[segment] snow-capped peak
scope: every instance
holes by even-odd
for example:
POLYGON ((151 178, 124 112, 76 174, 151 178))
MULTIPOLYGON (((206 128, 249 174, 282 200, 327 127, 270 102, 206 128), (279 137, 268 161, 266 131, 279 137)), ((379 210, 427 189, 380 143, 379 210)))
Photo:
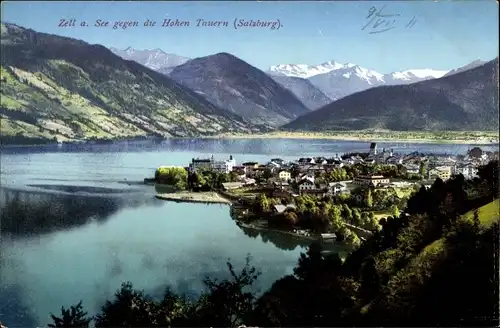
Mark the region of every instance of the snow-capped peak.
POLYGON ((385 75, 391 78, 397 80, 407 81, 419 79, 429 79, 438 78, 442 77, 449 72, 445 70, 421 69, 411 69, 409 70, 401 71, 397 72, 393 72, 385 75))
POLYGON ((281 64, 270 67, 268 71, 270 74, 283 75, 294 77, 307 78, 320 74, 324 74, 332 71, 355 67, 356 65, 349 63, 342 64, 334 61, 335 60, 331 60, 318 65, 296 64, 281 64))

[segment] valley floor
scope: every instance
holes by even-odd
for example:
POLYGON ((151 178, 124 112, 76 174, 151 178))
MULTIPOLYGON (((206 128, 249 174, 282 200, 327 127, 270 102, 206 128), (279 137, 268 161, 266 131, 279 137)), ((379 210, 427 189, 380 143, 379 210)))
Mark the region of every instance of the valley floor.
POLYGON ((383 132, 345 131, 337 132, 273 132, 262 134, 227 134, 218 136, 218 138, 235 138, 276 139, 280 138, 287 139, 323 139, 349 141, 382 141, 421 143, 465 144, 499 144, 499 134, 494 132, 466 132, 462 131, 424 132, 391 131, 383 132))

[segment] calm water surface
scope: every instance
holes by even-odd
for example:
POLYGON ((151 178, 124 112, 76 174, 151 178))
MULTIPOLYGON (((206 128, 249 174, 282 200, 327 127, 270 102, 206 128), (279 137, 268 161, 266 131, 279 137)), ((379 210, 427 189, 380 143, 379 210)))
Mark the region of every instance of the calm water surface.
MULTIPOLYGON (((227 277, 226 262, 229 258, 237 268, 241 268, 248 253, 252 254, 252 263, 263 272, 256 290, 264 291, 277 279, 293 270, 300 253, 308 245, 290 237, 275 233, 262 233, 239 228, 230 217, 228 205, 180 204, 154 199, 154 188, 142 185, 142 180, 153 175, 155 168, 161 165, 185 165, 194 157, 214 156, 221 159, 233 155, 239 163, 250 160, 266 161, 273 157, 292 159, 304 156, 330 156, 350 151, 367 151, 370 143, 315 140, 247 140, 173 140, 160 143, 146 142, 124 142, 119 144, 6 148, 2 150, 0 166, 0 204, 3 211, 17 211, 16 220, 3 219, 1 223, 0 258, 0 320, 10 327, 25 327, 46 324, 49 320, 49 312, 57 313, 62 305, 68 306, 81 300, 90 314, 94 314, 106 299, 110 299, 123 281, 131 281, 133 285, 157 296, 167 285, 188 296, 195 296, 203 289, 202 280, 204 276, 227 277)), ((471 145, 451 145, 379 143, 379 147, 390 147, 399 152, 464 153, 471 145)), ((497 146, 480 146, 484 149, 492 149, 497 146)))

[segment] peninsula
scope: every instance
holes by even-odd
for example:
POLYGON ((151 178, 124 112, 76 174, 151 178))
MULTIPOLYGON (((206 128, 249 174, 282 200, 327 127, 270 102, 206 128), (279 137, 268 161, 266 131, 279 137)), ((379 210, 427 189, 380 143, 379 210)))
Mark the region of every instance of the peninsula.
POLYGON ((210 158, 193 158, 186 167, 164 166, 157 169, 154 178, 144 180, 155 183, 157 198, 171 201, 227 204, 231 206, 231 215, 238 224, 247 228, 276 230, 303 238, 341 241, 357 245, 378 230, 388 218, 397 217, 403 214, 400 209, 406 208, 410 196, 422 189, 430 188, 437 180, 446 181, 460 175, 466 180, 474 180, 482 166, 499 157, 498 152, 487 152, 478 147, 473 148, 465 154, 453 156, 442 156, 415 152, 410 154, 399 154, 390 149, 378 149, 376 142, 371 142, 364 153, 337 154, 333 157, 304 157, 290 162, 279 158, 271 158, 267 163, 249 162, 238 164, 233 156, 225 160, 210 158))

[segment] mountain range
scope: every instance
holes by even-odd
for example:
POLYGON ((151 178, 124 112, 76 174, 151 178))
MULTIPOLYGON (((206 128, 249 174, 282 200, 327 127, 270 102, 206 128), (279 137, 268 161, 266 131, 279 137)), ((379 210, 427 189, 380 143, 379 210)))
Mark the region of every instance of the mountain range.
POLYGON ((430 79, 438 78, 444 76, 449 71, 426 69, 416 69, 389 73, 385 74, 350 63, 341 64, 334 61, 329 61, 319 65, 301 65, 289 64, 273 66, 269 68, 268 73, 272 75, 306 78, 315 86, 333 101, 338 100, 351 94, 369 89, 377 86, 386 85, 408 84, 430 79))
POLYGON ((316 66, 304 65, 276 65, 265 72, 228 53, 223 53, 192 59, 167 53, 161 50, 110 49, 75 39, 37 32, 12 24, 1 23, 1 94, 0 103, 1 135, 14 135, 49 139, 110 138, 152 135, 190 137, 236 132, 249 133, 266 131, 282 127, 288 130, 342 130, 365 129, 418 130, 489 130, 498 128, 498 59, 488 62, 476 61, 451 71, 438 71, 429 69, 411 70, 384 74, 352 64, 342 64, 332 61, 316 66))
POLYGON ((498 130, 499 125, 498 88, 498 58, 484 64, 440 78, 415 83, 407 85, 385 86, 375 87, 365 91, 350 95, 303 116, 287 124, 283 128, 287 130, 321 131, 328 130, 360 130, 364 129, 417 130, 498 130))
POLYGON ((219 108, 195 92, 179 84, 168 77, 135 62, 122 59, 103 46, 89 44, 80 40, 37 32, 14 25, 1 23, 1 87, 0 108, 2 135, 13 135, 51 139, 75 139, 87 137, 108 138, 154 135, 169 136, 194 136, 211 135, 228 132, 257 131, 239 116, 219 108))
MULTIPOLYGON (((123 50, 111 47, 110 50, 121 57, 127 60, 132 60, 161 73, 168 75, 172 72, 174 68, 187 62, 189 58, 167 53, 160 49, 148 50, 139 50, 129 47, 123 50)), ((316 109, 332 101, 326 95, 305 79, 293 77, 270 75, 279 84, 289 90, 307 107, 312 110, 316 109)), ((233 105, 228 103, 226 107, 230 107, 233 105)))
MULTIPOLYGON (((266 73, 282 86, 289 90, 307 107, 311 110, 317 109, 333 101, 344 97, 348 95, 381 85, 387 85, 408 84, 425 80, 441 77, 450 72, 442 70, 424 69, 416 69, 384 74, 349 63, 341 64, 334 61, 329 61, 319 65, 293 64, 282 64, 270 67, 266 73)), ((124 50, 110 48, 113 52, 128 60, 133 60, 141 64, 165 74, 170 74, 176 66, 186 63, 190 59, 172 54, 168 54, 159 49, 151 50, 137 50, 130 47, 124 50)), ((230 107, 234 104, 226 104, 222 101, 216 101, 217 104, 223 107, 230 107)))

